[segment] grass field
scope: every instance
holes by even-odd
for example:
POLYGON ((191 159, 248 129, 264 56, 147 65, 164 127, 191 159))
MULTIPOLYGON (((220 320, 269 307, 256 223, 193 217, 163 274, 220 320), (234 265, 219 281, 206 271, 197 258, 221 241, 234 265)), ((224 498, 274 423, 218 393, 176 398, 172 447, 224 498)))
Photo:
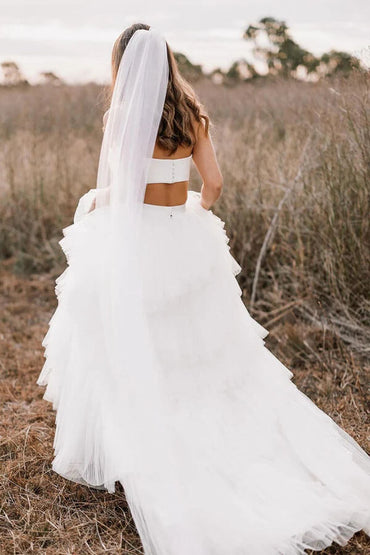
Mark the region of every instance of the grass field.
MULTIPOLYGON (((370 174, 369 76, 353 74, 348 80, 339 78, 314 84, 281 81, 241 84, 233 88, 218 87, 205 80, 195 86, 214 123, 213 136, 225 182, 223 195, 213 210, 225 221, 233 254, 244 268, 238 278, 246 305, 254 317, 270 330, 267 346, 294 372, 294 382, 368 451, 367 396, 369 337, 369 190, 370 174)), ((101 118, 104 110, 103 91, 95 85, 75 87, 0 88, 0 438, 0 554, 61 554, 140 553, 140 545, 122 490, 112 495, 68 482, 51 471, 54 413, 35 383, 43 362, 41 343, 55 305, 54 280, 66 266, 58 244, 62 228, 69 225, 79 196, 94 186, 101 138, 101 118)), ((323 553, 364 555, 370 552, 370 539, 360 532, 346 547, 331 547, 323 553)), ((201 182, 193 169, 191 187, 198 190, 201 182)))

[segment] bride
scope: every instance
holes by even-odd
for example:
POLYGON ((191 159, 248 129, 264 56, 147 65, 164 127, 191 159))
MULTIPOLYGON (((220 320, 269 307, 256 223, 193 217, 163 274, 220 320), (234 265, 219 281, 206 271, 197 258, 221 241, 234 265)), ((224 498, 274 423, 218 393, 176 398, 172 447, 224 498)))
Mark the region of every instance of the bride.
POLYGON ((114 45, 112 60, 113 90, 110 108, 106 115, 96 187, 81 198, 72 225, 66 227, 60 243, 69 264, 56 281, 57 307, 43 342, 46 360, 37 383, 46 387, 44 396, 56 411, 53 470, 70 480, 114 493, 117 480, 122 483, 146 555, 301 555, 308 549, 320 551, 333 542, 343 545, 361 528, 370 534, 370 459, 362 448, 292 383, 292 372, 277 360, 263 344, 268 332, 251 317, 241 299, 241 290, 235 277, 242 269, 231 254, 223 221, 209 209, 222 193, 222 179, 209 131, 209 120, 189 85, 179 74, 173 54, 159 31, 138 23, 125 30, 114 45), (192 159, 204 182, 200 194, 187 190, 192 159))

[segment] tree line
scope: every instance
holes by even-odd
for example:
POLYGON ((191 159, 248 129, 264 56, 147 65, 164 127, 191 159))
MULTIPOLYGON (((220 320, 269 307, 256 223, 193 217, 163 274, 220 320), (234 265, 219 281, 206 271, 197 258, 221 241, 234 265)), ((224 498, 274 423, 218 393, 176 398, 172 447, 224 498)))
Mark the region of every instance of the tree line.
MULTIPOLYGON (((360 70, 361 66, 360 60, 354 56, 344 51, 331 50, 318 56, 300 46, 293 38, 285 21, 278 20, 272 17, 263 17, 255 24, 249 25, 243 34, 243 39, 251 45, 254 59, 260 62, 267 69, 262 73, 256 69, 256 65, 245 59, 238 60, 232 63, 228 70, 224 71, 220 68, 214 69, 208 76, 213 78, 217 82, 234 82, 247 81, 260 78, 276 77, 315 80, 335 74, 342 74, 347 75, 355 69, 360 70)), ((182 54, 175 54, 181 71, 192 80, 205 76, 200 65, 194 65, 182 54)))
MULTIPOLYGON (((354 69, 361 70, 360 60, 347 52, 332 50, 326 52, 320 56, 316 56, 311 52, 301 47, 293 38, 285 21, 278 20, 272 17, 264 17, 255 24, 249 25, 243 34, 243 39, 251 45, 254 58, 265 66, 266 70, 262 73, 256 69, 256 65, 244 58, 236 61, 225 71, 220 68, 216 68, 209 73, 204 72, 202 66, 194 64, 182 53, 176 52, 174 54, 180 70, 186 79, 193 82, 203 77, 211 78, 215 83, 230 83, 253 80, 258 78, 275 77, 314 80, 339 73, 347 75, 354 69)), ((4 86, 12 86, 29 85, 18 65, 13 61, 5 61, 1 63, 4 86)), ((40 72, 41 82, 49 84, 58 85, 63 84, 63 80, 51 71, 40 72)))

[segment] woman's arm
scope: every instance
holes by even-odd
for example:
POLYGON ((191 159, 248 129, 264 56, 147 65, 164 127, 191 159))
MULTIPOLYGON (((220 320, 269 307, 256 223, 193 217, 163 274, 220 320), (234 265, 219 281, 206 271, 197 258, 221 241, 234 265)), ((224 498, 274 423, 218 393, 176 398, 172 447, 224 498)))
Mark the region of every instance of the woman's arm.
POLYGON ((215 151, 210 134, 211 133, 205 134, 205 126, 203 118, 199 124, 196 143, 193 150, 193 160, 201 176, 203 181, 201 189, 201 204, 205 209, 209 209, 221 195, 223 187, 223 179, 217 160, 215 151))

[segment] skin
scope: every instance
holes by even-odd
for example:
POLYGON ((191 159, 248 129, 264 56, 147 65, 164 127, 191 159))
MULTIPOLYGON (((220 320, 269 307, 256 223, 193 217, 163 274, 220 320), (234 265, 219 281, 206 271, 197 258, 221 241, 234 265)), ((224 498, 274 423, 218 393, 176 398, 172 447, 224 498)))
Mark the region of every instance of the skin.
MULTIPOLYGON (((174 154, 170 156, 156 143, 153 153, 153 158, 168 159, 176 159, 190 156, 192 153, 193 161, 202 179, 201 194, 201 204, 204 209, 208 209, 215 203, 222 193, 223 185, 223 178, 218 163, 214 147, 210 133, 205 134, 203 119, 201 123, 196 123, 196 141, 194 147, 179 147, 174 154)), ((155 183, 147 184, 144 200, 145 204, 150 204, 168 206, 174 206, 186 203, 189 181, 183 181, 170 184, 168 183, 155 183)), ((95 200, 90 209, 90 211, 95 209, 95 200)), ((105 114, 104 123, 105 124, 107 114, 105 114)))

